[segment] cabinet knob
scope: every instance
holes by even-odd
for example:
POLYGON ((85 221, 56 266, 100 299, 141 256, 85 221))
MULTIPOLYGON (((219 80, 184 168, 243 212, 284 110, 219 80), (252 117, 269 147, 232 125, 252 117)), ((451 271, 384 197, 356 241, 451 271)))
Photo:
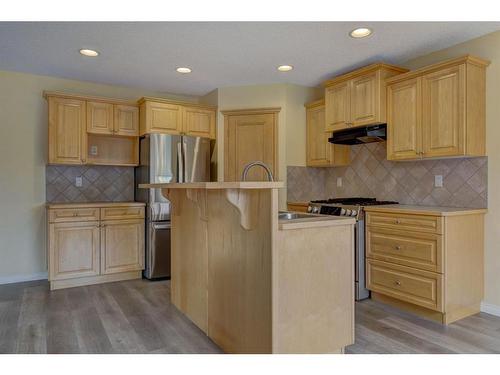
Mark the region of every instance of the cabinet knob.
POLYGON ((393 283, 397 286, 401 286, 401 282, 398 280, 397 280, 393 283))

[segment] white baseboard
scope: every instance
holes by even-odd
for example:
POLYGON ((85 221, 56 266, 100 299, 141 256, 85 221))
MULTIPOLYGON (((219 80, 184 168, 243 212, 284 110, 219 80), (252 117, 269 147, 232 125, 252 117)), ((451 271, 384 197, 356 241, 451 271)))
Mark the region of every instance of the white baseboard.
POLYGON ((500 318, 500 306, 482 302, 481 305, 481 311, 492 315, 499 316, 500 318))
POLYGON ((0 285, 3 284, 8 284, 22 282, 40 280, 48 279, 48 275, 47 272, 40 272, 42 273, 37 273, 29 275, 19 275, 3 277, 0 277, 0 285))

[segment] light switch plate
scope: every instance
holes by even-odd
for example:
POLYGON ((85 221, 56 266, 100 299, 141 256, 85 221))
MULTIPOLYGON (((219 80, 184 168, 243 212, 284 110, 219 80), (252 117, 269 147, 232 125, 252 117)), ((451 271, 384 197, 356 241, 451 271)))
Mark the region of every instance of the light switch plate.
POLYGON ((343 181, 342 182, 342 177, 337 177, 337 182, 336 180, 337 187, 342 187, 343 181))
POLYGON ((98 147, 96 145, 92 145, 90 148, 90 155, 96 156, 97 154, 98 156, 98 147))
POLYGON ((434 183, 435 187, 443 187, 443 176, 441 175, 435 175, 435 179, 434 183))
POLYGON ((79 176, 75 178, 75 186, 78 187, 82 187, 82 178, 83 177, 79 176))

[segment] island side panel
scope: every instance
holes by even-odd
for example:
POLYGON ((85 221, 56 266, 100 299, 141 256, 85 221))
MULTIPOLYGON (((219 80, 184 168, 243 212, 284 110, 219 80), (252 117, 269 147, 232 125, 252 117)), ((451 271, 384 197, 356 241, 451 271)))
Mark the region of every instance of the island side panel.
POLYGON ((172 202, 171 228, 171 299, 173 304, 201 329, 206 333, 208 332, 208 314, 207 279, 208 257, 207 232, 206 201, 206 190, 202 189, 172 189, 165 193, 166 197, 172 202))
POLYGON ((277 193, 274 189, 257 190, 239 189, 230 191, 222 190, 212 190, 208 192, 208 218, 209 270, 208 276, 209 304, 208 335, 227 353, 271 353, 271 262, 273 218, 277 221, 277 193), (235 202, 241 202, 240 208, 235 206, 235 202))
POLYGON ((341 353, 346 345, 354 344, 354 228, 352 224, 325 227, 279 230, 277 234, 277 248, 274 254, 273 317, 273 353, 341 353))

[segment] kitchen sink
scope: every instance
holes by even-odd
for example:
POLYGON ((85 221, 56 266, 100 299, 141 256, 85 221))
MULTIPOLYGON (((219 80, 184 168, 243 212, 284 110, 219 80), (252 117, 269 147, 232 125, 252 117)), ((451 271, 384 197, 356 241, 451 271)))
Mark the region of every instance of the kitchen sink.
POLYGON ((280 219, 278 220, 291 220, 309 218, 313 218, 316 216, 314 215, 300 213, 290 212, 279 212, 278 218, 280 219))

